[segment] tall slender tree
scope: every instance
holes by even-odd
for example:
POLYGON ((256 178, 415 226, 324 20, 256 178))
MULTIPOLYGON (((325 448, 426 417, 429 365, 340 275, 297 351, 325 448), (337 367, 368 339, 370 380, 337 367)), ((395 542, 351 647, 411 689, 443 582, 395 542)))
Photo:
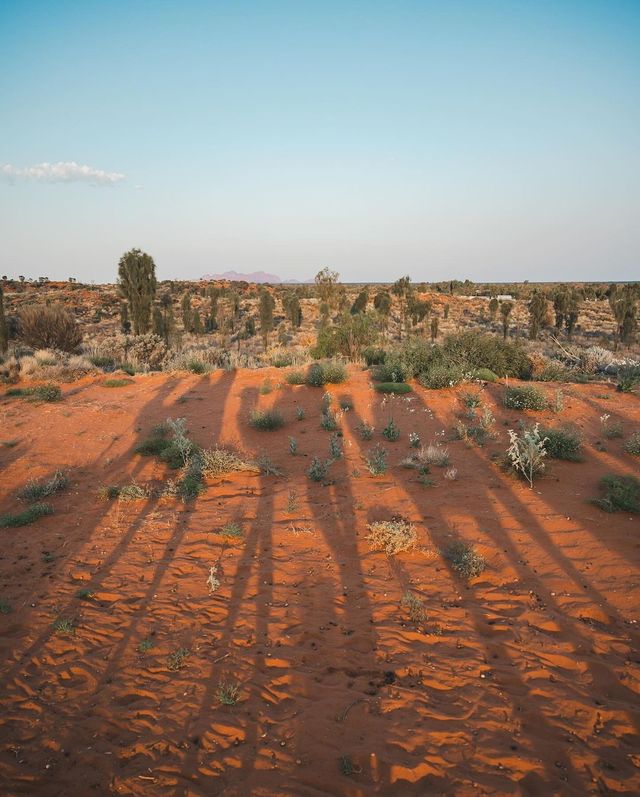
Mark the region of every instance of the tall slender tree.
POLYGON ((509 320, 511 313, 513 309, 513 303, 509 301, 503 301, 500 305, 500 311, 502 319, 502 323, 503 339, 507 339, 509 328, 509 320))
POLYGON ((155 271, 155 264, 152 257, 139 249, 135 248, 127 252, 120 258, 118 272, 120 291, 128 302, 132 318, 134 334, 139 335, 149 331, 151 324, 151 313, 157 286, 155 271))
POLYGON ((4 354, 7 350, 8 346, 8 330, 4 307, 4 295, 2 286, 0 283, 0 354, 4 354))
POLYGON ((260 293, 260 326, 265 350, 268 348, 269 336, 273 329, 273 317, 275 302, 271 293, 266 289, 262 289, 260 293))

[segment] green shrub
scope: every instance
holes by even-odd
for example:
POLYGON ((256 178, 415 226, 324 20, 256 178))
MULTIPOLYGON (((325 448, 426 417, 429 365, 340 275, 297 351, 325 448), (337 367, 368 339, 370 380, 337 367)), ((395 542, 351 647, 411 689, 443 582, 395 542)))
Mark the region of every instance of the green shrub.
POLYGON ((499 377, 509 377, 529 378, 531 371, 531 362, 523 346, 519 343, 504 340, 494 335, 486 334, 479 334, 474 331, 468 331, 447 336, 444 343, 442 352, 444 361, 458 364, 466 373, 478 369, 489 369, 499 377))
POLYGON ((393 418, 390 418, 389 423, 382 429, 382 434, 385 438, 391 442, 397 441, 400 436, 400 431, 393 418))
POLYGON ((227 538, 241 538, 243 535, 241 524, 236 521, 228 521, 220 530, 220 535, 227 538))
POLYGON ((397 353, 393 353, 385 358, 384 362, 375 366, 372 373, 375 380, 384 383, 403 383, 413 375, 412 371, 397 353))
POLYGON ((382 382, 374 385, 375 390, 382 393, 401 394, 412 392, 411 386, 402 382, 382 382))
POLYGON ((280 368, 286 367, 291 365, 293 360, 292 356, 290 354, 283 352, 279 352, 273 356, 271 360, 271 364, 275 367, 280 368))
POLYGON ((625 450, 626 452, 635 456, 640 456, 640 431, 634 433, 629 439, 625 445, 625 450))
POLYGON ((506 388, 503 398, 504 406, 510 409, 525 410, 544 410, 548 405, 548 401, 545 395, 537 388, 530 386, 516 386, 506 388))
POLYGON ((618 372, 617 390, 621 392, 632 392, 639 383, 640 385, 640 366, 636 365, 623 368, 618 372))
POLYGON ((110 379, 106 380, 102 383, 104 387, 111 388, 117 388, 127 386, 133 384, 133 381, 130 379, 126 379, 110 379))
POLYGON ((322 363, 313 363, 307 368, 306 381, 307 385, 315 387, 323 387, 326 383, 325 372, 322 363))
POLYGON ((110 356, 102 355, 95 355, 88 358, 91 363, 96 367, 105 369, 109 370, 115 368, 116 362, 114 358, 110 356))
POLYGON ((605 475, 600 482, 600 488, 604 495, 592 502, 607 512, 623 511, 633 513, 640 513, 640 481, 632 476, 605 475))
POLYGON ((62 397, 61 389, 55 385, 49 384, 35 387, 23 388, 12 388, 6 391, 6 395, 10 397, 27 397, 34 401, 53 402, 59 401, 62 397))
POLYGON ((21 512, 14 514, 7 514, 0 516, 0 528, 17 527, 28 525, 42 517, 53 513, 53 509, 50 504, 42 503, 37 503, 30 506, 21 512))
POLYGON ((272 410, 253 410, 250 415, 249 422, 250 426, 256 429, 264 431, 273 431, 281 428, 284 424, 284 419, 282 415, 279 411, 271 409, 272 410))
POLYGON ((541 428, 541 436, 546 439, 544 444, 547 455, 553 458, 579 462, 582 458, 581 453, 582 441, 580 435, 574 430, 567 428, 541 428))
POLYGON ((476 369, 473 369, 470 373, 473 379, 486 382, 496 382, 499 378, 497 374, 491 370, 487 368, 480 368, 476 369))
POLYGON ((325 382, 329 384, 340 384, 345 382, 348 376, 346 367, 342 363, 336 362, 329 362, 324 364, 325 382))
POLYGON ((338 429, 338 425, 336 415, 330 410, 328 409, 322 412, 321 419, 321 428, 326 431, 334 431, 338 429))
POLYGON ((371 440, 373 436, 374 427, 367 422, 363 420, 356 426, 356 431, 363 440, 371 440))
POLYGON ((287 373, 286 378, 287 383, 293 385, 300 385, 305 384, 306 379, 305 374, 299 370, 295 370, 287 373))

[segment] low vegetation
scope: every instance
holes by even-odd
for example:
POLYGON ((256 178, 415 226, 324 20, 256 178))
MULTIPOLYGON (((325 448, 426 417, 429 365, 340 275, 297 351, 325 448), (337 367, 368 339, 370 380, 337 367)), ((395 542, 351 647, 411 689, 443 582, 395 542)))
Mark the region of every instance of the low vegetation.
POLYGON ((415 546, 417 539, 417 533, 414 525, 406 519, 399 517, 395 517, 387 521, 375 521, 367 525, 369 532, 367 538, 373 550, 383 551, 389 556, 395 555, 401 552, 410 550, 415 546))
POLYGON ((621 476, 609 474, 603 477, 600 482, 601 496, 592 501, 604 511, 611 513, 621 511, 633 513, 640 513, 640 480, 632 476, 621 476))

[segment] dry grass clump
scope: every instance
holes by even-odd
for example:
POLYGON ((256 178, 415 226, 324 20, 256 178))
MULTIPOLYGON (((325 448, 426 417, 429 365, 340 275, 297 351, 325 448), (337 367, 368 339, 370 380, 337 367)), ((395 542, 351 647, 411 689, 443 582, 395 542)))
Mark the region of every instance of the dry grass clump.
POLYGON ((440 467, 445 467, 449 465, 449 452, 447 448, 438 443, 432 443, 426 446, 421 446, 417 451, 413 452, 401 462, 404 467, 412 467, 424 472, 428 472, 429 467, 433 465, 440 467))
POLYGON ((17 494, 18 499, 31 503, 39 501, 54 494, 54 493, 67 487, 68 483, 68 478, 61 470, 57 470, 50 479, 43 481, 30 480, 17 494))
POLYGON ((390 556, 413 548, 417 541, 417 535, 415 527, 412 523, 401 517, 395 517, 387 521, 376 521, 367 525, 370 534, 366 536, 373 550, 381 550, 390 556))
POLYGON ((260 472, 259 466, 255 463, 243 458, 230 450, 219 447, 213 449, 203 450, 202 455, 203 460, 202 473, 205 476, 214 477, 233 472, 260 472))

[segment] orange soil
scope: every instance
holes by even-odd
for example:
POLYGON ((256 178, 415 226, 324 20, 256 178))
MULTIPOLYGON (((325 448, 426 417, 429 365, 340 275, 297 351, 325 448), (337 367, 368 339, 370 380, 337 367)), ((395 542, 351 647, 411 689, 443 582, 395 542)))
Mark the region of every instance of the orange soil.
POLYGON ((496 415, 499 440, 483 448, 447 441, 458 481, 447 481, 436 467, 431 488, 397 464, 407 453, 407 434, 417 430, 424 441, 448 439, 458 408, 455 391, 426 392, 385 400, 371 390, 367 374, 353 371, 347 384, 328 388, 337 397, 350 396, 355 407, 343 415, 345 457, 333 464, 328 487, 310 482, 304 474, 312 455, 328 456, 329 434, 319 428, 321 390, 284 385, 265 396, 258 391, 266 375, 277 385, 284 375, 275 370, 178 377, 159 374, 136 378, 133 386, 109 390, 92 378, 64 387, 64 401, 36 406, 14 398, 0 402, 1 439, 19 439, 15 447, 0 447, 0 512, 16 510, 15 490, 28 480, 64 467, 71 477, 70 489, 50 499, 56 513, 24 528, 1 530, 0 595, 14 610, 0 617, 2 666, 1 794, 5 795, 346 795, 567 795, 640 793, 640 660, 638 628, 640 521, 626 514, 607 515, 588 502, 603 472, 634 473, 638 464, 616 439, 596 448, 603 412, 623 421, 627 434, 640 425, 638 397, 617 394, 607 385, 566 386, 563 414, 537 413, 542 421, 573 421, 585 435, 584 463, 550 462, 547 475, 532 490, 500 469, 496 456, 506 449, 506 429, 523 416, 500 407, 501 384, 483 391, 496 415), (252 455, 266 451, 285 475, 233 474, 214 482, 195 503, 153 498, 137 503, 103 502, 95 496, 100 485, 164 480, 171 474, 156 459, 136 457, 132 447, 150 428, 168 417, 186 417, 192 438, 204 446, 233 443, 252 455), (392 559, 368 549, 366 524, 398 514, 413 520, 419 532, 418 548, 392 559), (457 535, 474 544, 487 560, 487 570, 467 585, 438 553, 457 535), (251 430, 245 420, 254 405, 280 407, 288 425, 273 433, 251 430), (379 440, 391 451, 388 474, 373 478, 363 466, 362 454, 379 440), (423 600, 428 614, 424 633, 410 622, 399 600, 408 588, 423 600), (241 683, 239 704, 223 707, 216 698, 220 683, 241 683), (216 530, 233 518, 243 523, 244 539, 226 544, 216 530), (379 434, 391 410, 403 436, 389 444, 379 434), (180 647, 191 650, 183 669, 169 671, 166 657, 180 647), (51 623, 60 616, 76 619, 76 635, 55 634, 51 623), (354 430, 361 418, 377 426, 374 441, 365 444, 354 430), (216 562, 221 586, 213 595, 205 582, 216 562), (351 776, 340 772, 342 755, 354 764, 351 776), (298 438, 299 456, 289 454, 288 435, 298 438), (298 508, 287 513, 289 491, 296 490, 298 508), (136 648, 147 637, 155 644, 143 655, 136 648), (88 601, 75 596, 81 587, 94 593, 88 601), (305 407, 306 420, 295 420, 295 406, 305 407))

